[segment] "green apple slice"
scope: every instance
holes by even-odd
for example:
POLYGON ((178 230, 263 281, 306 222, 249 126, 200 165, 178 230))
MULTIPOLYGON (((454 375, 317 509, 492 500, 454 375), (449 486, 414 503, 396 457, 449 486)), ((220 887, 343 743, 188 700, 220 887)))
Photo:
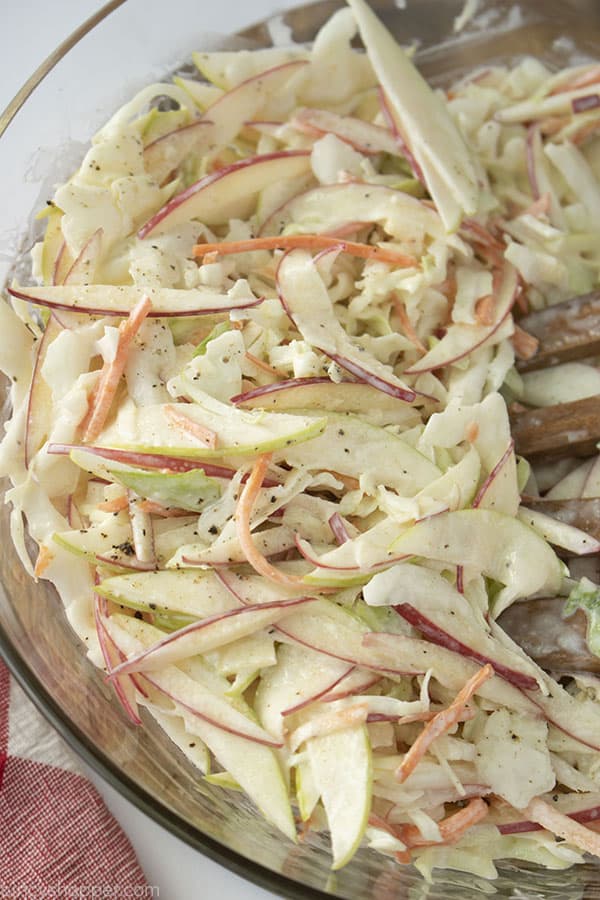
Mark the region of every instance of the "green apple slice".
POLYGON ((179 473, 156 470, 146 470, 105 458, 89 452, 85 449, 72 449, 69 455, 72 461, 90 475, 125 486, 141 497, 152 500, 166 507, 175 507, 196 512, 201 511, 206 503, 216 499, 221 495, 221 484, 217 479, 206 476, 202 467, 179 473))
MULTIPOLYGON (((270 47, 265 49, 249 50, 205 52, 193 52, 192 58, 195 65, 206 80, 224 90, 230 90, 245 81, 261 74, 268 70, 285 65, 291 62, 307 59, 307 51, 302 49, 270 47)), ((246 118, 252 118, 250 112, 246 118)))
POLYGON ((327 600, 321 599, 310 604, 300 612, 289 615, 284 622, 278 624, 277 632, 284 637, 301 646, 317 651, 335 659, 352 664, 362 664, 363 659, 367 661, 369 654, 363 646, 363 639, 370 631, 369 627, 357 617, 347 610, 327 600))
POLYGON ((298 761, 295 767, 295 777, 296 797, 301 818, 304 823, 309 820, 320 798, 320 792, 315 779, 312 773, 312 768, 310 760, 306 757, 301 757, 298 761))
POLYGON ((131 608, 150 612, 177 613, 203 618, 221 613, 238 606, 236 599, 211 570, 164 570, 115 576, 102 581, 95 589, 98 594, 118 604, 131 608))
POLYGON ((367 423, 357 416, 327 412, 327 427, 321 435, 302 445, 285 449, 281 455, 290 465, 305 466, 310 469, 335 471, 343 475, 359 478, 364 475, 377 484, 388 486, 403 496, 411 496, 441 476, 441 472, 430 460, 396 435, 386 429, 367 423))
POLYGON ((100 446, 111 447, 178 456, 196 457, 206 460, 225 457, 252 456, 276 450, 309 440, 321 434, 326 426, 326 419, 297 415, 243 411, 219 402, 206 394, 201 403, 197 395, 194 403, 176 403, 170 405, 181 415, 215 432, 217 436, 217 447, 212 449, 200 444, 193 436, 174 425, 167 416, 163 405, 153 405, 137 408, 130 403, 122 406, 115 422, 100 435, 98 442, 100 446))
POLYGON ((324 585, 333 587, 345 584, 356 579, 356 583, 363 583, 368 580, 374 567, 390 566, 404 558, 404 554, 395 552, 392 548, 394 543, 406 527, 387 517, 354 538, 313 559, 317 567, 303 577, 307 585, 324 585))
POLYGON ((388 234, 412 248, 421 243, 426 235, 440 237, 443 232, 443 226, 437 213, 409 194, 383 185, 363 184, 357 182, 319 186, 300 195, 275 212, 264 224, 261 233, 269 235, 279 234, 285 229, 287 233, 323 233, 332 231, 351 221, 380 224, 388 234))
POLYGON ((151 700, 138 694, 136 698, 139 705, 145 707, 150 715, 154 718, 160 727, 190 761, 202 774, 207 775, 210 771, 210 754, 207 746, 199 739, 191 741, 182 718, 174 716, 167 711, 162 712, 159 707, 161 696, 157 691, 151 691, 157 696, 152 696, 151 700))
POLYGON ((146 471, 132 468, 119 470, 108 469, 114 479, 133 491, 141 497, 150 499, 166 507, 172 506, 187 510, 200 511, 206 503, 219 497, 221 492, 219 482, 212 478, 207 477, 202 469, 193 470, 181 473, 165 473, 153 471, 146 471))
POLYGON ((241 297, 198 289, 187 290, 147 286, 141 287, 123 285, 101 284, 30 286, 14 284, 7 289, 12 296, 38 305, 88 314, 126 317, 145 294, 152 302, 151 316, 160 317, 214 314, 256 305, 260 301, 254 296, 241 297))
POLYGON ((367 728, 363 725, 310 739, 307 743, 307 751, 311 766, 311 772, 325 810, 331 836, 334 871, 348 863, 358 848, 365 832, 371 807, 372 781, 371 750, 367 728))
POLYGON ((249 741, 242 737, 228 732, 202 719, 185 714, 184 719, 188 733, 200 736, 223 767, 255 803, 266 819, 280 829, 282 833, 292 841, 296 841, 296 832, 287 788, 280 764, 274 751, 268 747, 249 741))
POLYGON ((197 219, 209 226, 226 224, 232 218, 247 219, 255 207, 257 194, 273 181, 300 176, 310 172, 310 152, 302 150, 290 150, 250 157, 210 173, 175 196, 153 216, 138 232, 140 239, 163 233, 176 226, 197 219))
POLYGON ((348 0, 355 17, 370 60, 389 101, 393 117, 397 120, 399 131, 409 139, 411 150, 423 172, 428 187, 448 231, 455 231, 464 215, 473 215, 477 211, 479 192, 476 169, 466 145, 441 98, 432 90, 403 50, 364 0, 348 0))
MULTIPOLYGON (((84 557, 95 563, 106 565, 113 568, 138 569, 134 555, 131 525, 129 518, 125 515, 115 516, 109 515, 101 524, 94 523, 85 529, 73 529, 54 533, 53 538, 54 542, 78 556, 84 557)), ((181 542, 191 541, 197 531, 197 518, 164 521, 156 523, 154 536, 157 561, 162 565, 170 559, 181 542)))
POLYGON ((167 635, 161 635, 157 642, 119 664, 113 671, 117 673, 141 672, 146 673, 156 671, 190 657, 203 654, 263 629, 272 625, 307 603, 313 602, 311 598, 302 597, 276 601, 272 603, 241 607, 228 610, 192 623, 167 635))
POLYGON ((546 541, 532 529, 516 518, 487 509, 469 509, 441 514, 419 522, 397 539, 393 546, 395 552, 471 567, 505 586, 494 600, 495 617, 516 599, 543 591, 552 596, 561 586, 564 568, 546 541))
POLYGON ((408 429, 421 422, 420 414, 415 408, 396 398, 382 392, 367 384, 349 381, 338 383, 333 382, 327 378, 299 378, 253 390, 232 399, 238 406, 247 409, 255 409, 259 408, 271 411, 314 410, 336 413, 351 413, 359 415, 365 421, 372 425, 382 426, 392 424, 408 429))
MULTIPOLYGON (((250 673, 258 674, 262 670, 275 666, 277 662, 274 637, 267 630, 263 629, 222 646, 205 654, 208 664, 212 666, 224 677, 241 674, 245 677, 250 673)), ((229 696, 232 692, 229 687, 226 692, 229 696)), ((236 689, 236 693, 241 691, 236 689)))

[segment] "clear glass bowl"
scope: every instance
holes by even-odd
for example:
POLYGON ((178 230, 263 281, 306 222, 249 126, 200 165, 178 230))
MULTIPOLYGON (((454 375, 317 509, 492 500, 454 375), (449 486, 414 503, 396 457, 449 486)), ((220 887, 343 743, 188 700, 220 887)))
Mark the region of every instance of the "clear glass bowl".
MULTIPOLYGON (((171 832, 231 870, 288 898, 335 897, 366 900, 471 899, 490 893, 500 898, 600 898, 600 867, 591 864, 556 873, 509 862, 499 865, 500 877, 495 883, 454 872, 437 872, 433 886, 425 883, 418 873, 363 849, 344 870, 332 875, 326 839, 314 836, 293 847, 266 823, 239 793, 230 793, 205 783, 157 728, 135 729, 129 725, 99 673, 86 659, 81 645, 68 626, 57 595, 43 582, 35 585, 21 568, 9 536, 7 506, 0 512, 0 651, 30 697, 76 751, 114 787, 171 832)), ((26 84, 13 105, 14 120, 0 119, 0 285, 18 257, 30 247, 36 227, 31 213, 42 206, 49 186, 67 177, 82 156, 86 141, 115 108, 137 89, 182 65, 192 50, 264 45, 290 27, 295 40, 308 41, 339 3, 334 0, 301 7, 276 17, 275 27, 247 25, 293 1, 255 0, 250 4, 228 0, 199 6, 196 0, 115 0, 53 54, 54 68, 44 63, 45 76, 33 90, 26 84), (218 37, 242 31, 242 38, 218 37)), ((517 6, 503 0, 480 1, 477 25, 457 38, 451 28, 464 0, 409 0, 406 12, 392 0, 378 0, 372 4, 405 44, 418 39, 421 65, 428 76, 439 81, 475 66, 532 54, 558 67, 575 58, 600 57, 600 3, 596 0, 521 0, 517 6)))

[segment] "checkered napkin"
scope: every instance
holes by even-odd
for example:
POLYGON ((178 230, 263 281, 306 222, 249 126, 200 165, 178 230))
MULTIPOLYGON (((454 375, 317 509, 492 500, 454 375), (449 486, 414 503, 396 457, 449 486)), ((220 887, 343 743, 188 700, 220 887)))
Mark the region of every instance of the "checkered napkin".
POLYGON ((59 736, 39 715, 0 661, 0 898, 6 900, 43 900, 47 898, 123 898, 152 896, 129 840, 106 807, 100 795, 82 773, 75 759, 59 736))

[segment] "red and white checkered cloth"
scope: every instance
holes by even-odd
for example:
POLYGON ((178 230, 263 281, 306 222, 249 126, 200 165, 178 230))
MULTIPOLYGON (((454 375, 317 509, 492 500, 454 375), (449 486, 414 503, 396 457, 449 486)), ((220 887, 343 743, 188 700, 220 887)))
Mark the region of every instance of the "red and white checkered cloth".
POLYGON ((94 787, 81 772, 76 760, 57 733, 44 721, 9 674, 4 664, 0 660, 0 897, 4 900, 40 900, 44 898, 123 898, 153 896, 128 839, 94 787))

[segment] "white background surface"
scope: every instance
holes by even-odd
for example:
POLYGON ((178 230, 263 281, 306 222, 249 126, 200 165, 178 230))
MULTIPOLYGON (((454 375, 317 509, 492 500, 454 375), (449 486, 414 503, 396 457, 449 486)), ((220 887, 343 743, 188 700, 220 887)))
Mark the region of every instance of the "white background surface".
MULTIPOLYGON (((214 900, 272 900, 275 895, 254 886, 207 859, 168 833, 136 809, 96 776, 92 775, 93 780, 133 843, 149 883, 159 887, 161 900, 214 900)), ((0 112, 6 106, 23 83, 52 50, 90 15, 102 5, 101 0, 55 0, 54 4, 43 0, 0 0, 0 32, 3 38, 0 59, 0 112)), ((275 10, 297 4, 286 0, 230 0, 227 4, 227 16, 221 27, 226 32, 229 23, 235 21, 237 10, 249 23, 275 10)), ((198 0, 200 19, 204 3, 211 2, 213 19, 220 0, 198 0)), ((107 60, 107 65, 119 64, 113 60, 107 60)))

